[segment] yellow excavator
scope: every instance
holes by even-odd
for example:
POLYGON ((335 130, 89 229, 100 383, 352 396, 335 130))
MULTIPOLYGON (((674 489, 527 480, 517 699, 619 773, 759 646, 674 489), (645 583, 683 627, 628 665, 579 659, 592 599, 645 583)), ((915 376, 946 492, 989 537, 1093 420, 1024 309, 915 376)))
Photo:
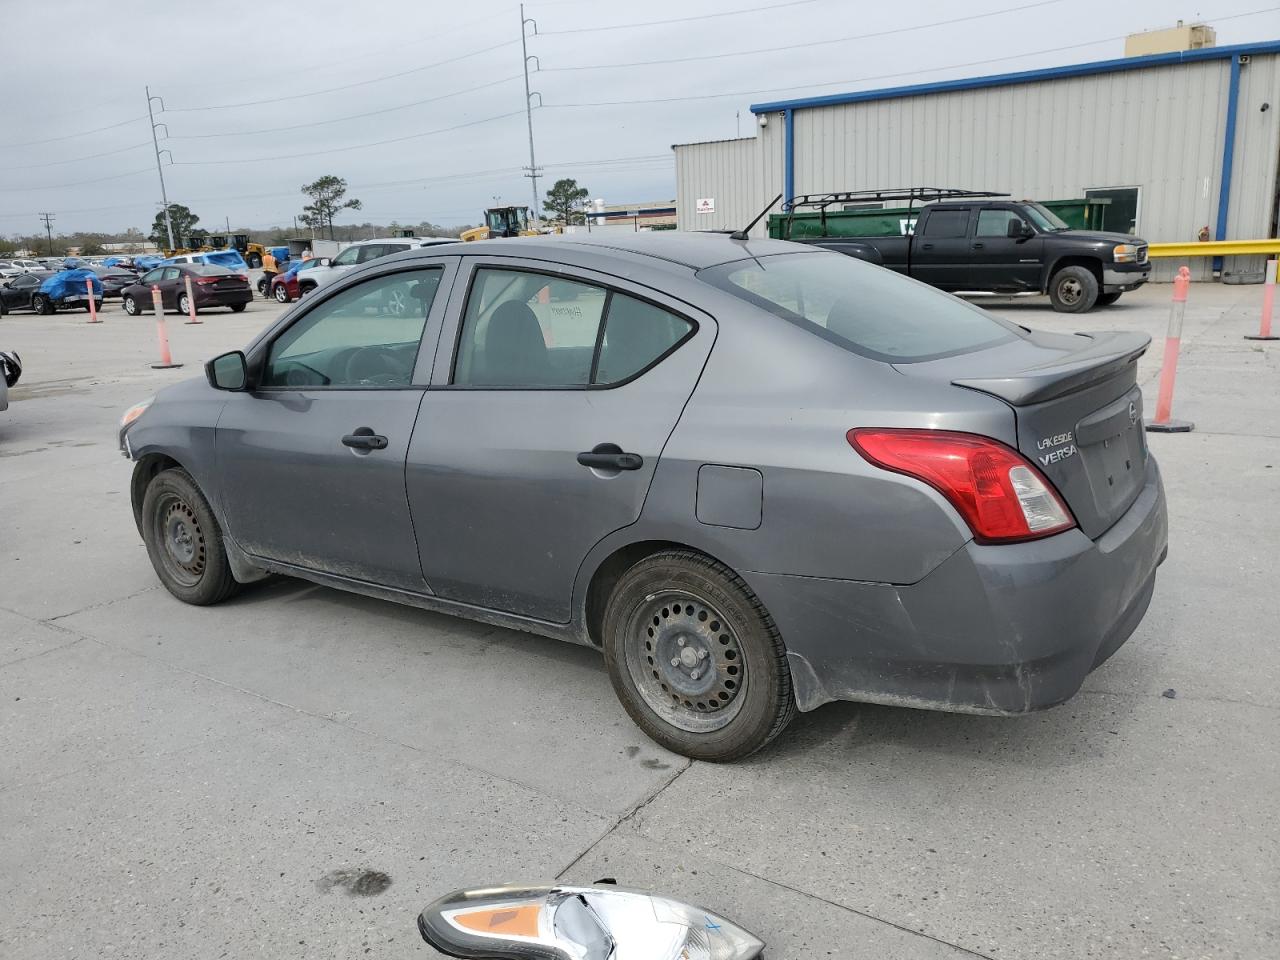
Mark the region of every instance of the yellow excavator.
POLYGON ((506 206, 490 208, 484 211, 484 224, 463 232, 459 237, 464 241, 471 241, 495 238, 538 236, 540 231, 532 225, 529 206, 506 206))

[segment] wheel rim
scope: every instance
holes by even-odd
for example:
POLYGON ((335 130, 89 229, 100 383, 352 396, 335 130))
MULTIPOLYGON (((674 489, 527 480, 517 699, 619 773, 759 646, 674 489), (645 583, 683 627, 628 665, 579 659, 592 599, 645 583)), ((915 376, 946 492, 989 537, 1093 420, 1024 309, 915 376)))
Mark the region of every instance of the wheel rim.
POLYGON ((161 546, 161 557, 166 571, 173 580, 182 586, 193 587, 199 583, 205 570, 207 553, 205 537, 197 517, 190 505, 176 496, 170 495, 160 502, 156 510, 157 531, 161 546))
POLYGON ((125 297, 123 305, 126 313, 132 315, 136 313, 136 304, 132 297, 125 297))
POLYGON ((1083 286, 1077 278, 1073 277, 1069 277, 1064 279, 1060 282, 1058 290, 1060 299, 1063 303, 1073 305, 1081 300, 1083 293, 1083 286))
POLYGON ((178 304, 178 312, 184 314, 189 312, 189 300, 184 293, 179 299, 178 304))
POLYGON ((625 625, 626 665, 631 679, 648 706, 665 721, 682 730, 697 733, 706 733, 725 728, 741 711, 747 680, 747 668, 736 630, 723 614, 705 599, 681 590, 648 595, 634 610, 625 625))
POLYGON ((277 286, 275 293, 275 298, 279 302, 283 303, 287 302, 288 296, 287 290, 282 286, 277 286))

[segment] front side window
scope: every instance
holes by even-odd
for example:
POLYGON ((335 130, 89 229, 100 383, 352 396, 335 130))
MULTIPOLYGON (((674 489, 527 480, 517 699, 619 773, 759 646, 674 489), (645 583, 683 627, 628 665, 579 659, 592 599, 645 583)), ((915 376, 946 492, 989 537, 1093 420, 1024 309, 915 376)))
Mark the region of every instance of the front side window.
POLYGON ((592 284, 513 270, 478 268, 467 302, 453 379, 455 385, 516 388, 529 387, 579 387, 616 384, 639 374, 681 343, 695 330, 690 321, 635 298, 592 284))
POLYGON ((1016 211, 1005 209, 984 209, 979 212, 976 231, 976 238, 1008 238, 1008 225, 1012 222, 1021 222, 1021 217, 1016 211))
POLYGON ((146 273, 139 282, 147 284, 153 284, 158 282, 162 279, 163 273, 163 269, 154 269, 146 273))
POLYGON ((359 256, 364 248, 360 247, 350 247, 337 255, 331 262, 333 266, 352 266, 356 264, 359 256))
POLYGON ((775 255, 724 264, 699 271, 699 278, 852 352, 878 360, 895 363, 914 362, 973 351, 1014 339, 1016 328, 956 298, 882 268, 839 254, 823 252, 775 255))
POLYGON ((966 235, 969 213, 967 209, 954 210, 950 209, 941 209, 931 211, 924 225, 923 236, 931 238, 961 238, 966 235))
POLYGON ((400 387, 410 385, 426 319, 441 279, 441 268, 424 268, 373 278, 345 290, 316 306, 280 335, 270 347, 263 378, 263 386, 305 388, 400 387))
POLYGON ((168 281, 177 279, 180 275, 180 270, 176 267, 168 267, 165 268, 161 279, 168 281))

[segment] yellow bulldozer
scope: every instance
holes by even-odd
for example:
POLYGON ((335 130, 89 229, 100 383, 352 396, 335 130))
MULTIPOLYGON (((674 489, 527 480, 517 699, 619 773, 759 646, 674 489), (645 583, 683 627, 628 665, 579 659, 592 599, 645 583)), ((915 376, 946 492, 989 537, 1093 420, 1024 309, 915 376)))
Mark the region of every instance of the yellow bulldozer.
POLYGON ((486 209, 484 213, 484 224, 463 232, 459 237, 464 241, 472 241, 493 238, 536 236, 541 232, 532 224, 529 206, 505 206, 486 209))

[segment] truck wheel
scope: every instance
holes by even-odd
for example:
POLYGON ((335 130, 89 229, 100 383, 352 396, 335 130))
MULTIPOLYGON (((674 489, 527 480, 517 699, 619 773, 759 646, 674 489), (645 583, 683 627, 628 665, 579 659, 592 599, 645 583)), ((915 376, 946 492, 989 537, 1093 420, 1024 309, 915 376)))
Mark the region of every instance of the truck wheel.
POLYGON ((1072 313, 1082 313, 1092 309, 1098 299, 1099 285, 1096 277, 1087 267, 1076 265, 1061 268, 1051 279, 1049 292, 1053 307, 1057 312, 1072 313))
POLYGON ((248 267, 251 269, 257 269, 261 268, 262 264, 261 256, 256 253, 251 253, 247 259, 248 267))
POLYGON ((1116 303, 1121 296, 1121 292, 1114 292, 1112 293, 1103 293, 1098 296, 1097 303, 1098 306, 1108 306, 1116 303))
POLYGON ((206 500, 193 480, 184 470, 173 468, 158 473, 148 485, 143 498, 143 534, 150 560, 162 584, 178 599, 193 605, 209 605, 221 602, 238 592, 240 585, 233 577, 223 544, 221 531, 206 500))
POLYGON ((720 563, 690 551, 671 549, 641 560, 621 577, 610 596, 603 619, 603 650, 615 693, 634 722, 652 739, 670 750, 692 758, 713 761, 732 761, 748 756, 772 741, 794 717, 795 701, 784 646, 772 619, 741 578, 720 563))

